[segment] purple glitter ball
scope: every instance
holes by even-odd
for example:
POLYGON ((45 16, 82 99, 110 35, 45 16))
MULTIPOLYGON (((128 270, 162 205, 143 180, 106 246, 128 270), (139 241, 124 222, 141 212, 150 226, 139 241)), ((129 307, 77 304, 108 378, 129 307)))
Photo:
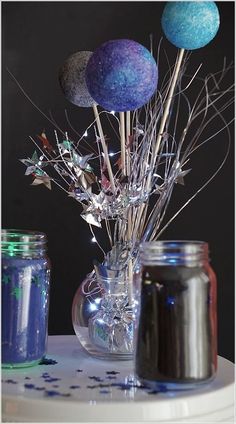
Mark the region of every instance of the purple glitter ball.
POLYGON ((156 63, 150 52, 142 45, 134 41, 125 39, 109 41, 101 45, 93 54, 88 62, 85 75, 88 89, 92 98, 106 110, 123 111, 134 110, 146 104, 157 88, 158 72, 156 63))

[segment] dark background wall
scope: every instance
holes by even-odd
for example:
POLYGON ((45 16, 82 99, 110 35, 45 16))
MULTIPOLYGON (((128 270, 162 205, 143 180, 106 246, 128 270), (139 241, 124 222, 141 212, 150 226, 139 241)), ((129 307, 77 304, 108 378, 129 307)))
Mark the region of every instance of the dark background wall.
MULTIPOLYGON (((87 225, 80 217, 80 206, 53 185, 52 193, 43 186, 31 187, 31 177, 24 176, 25 168, 17 159, 29 157, 35 148, 27 137, 41 133, 44 128, 49 139, 53 140, 53 127, 30 103, 22 94, 6 71, 7 66, 39 107, 48 115, 50 110, 63 130, 69 129, 65 116, 65 108, 77 132, 83 133, 92 118, 91 110, 78 108, 65 100, 59 86, 57 76, 59 67, 70 54, 80 50, 93 50, 103 42, 114 38, 132 38, 149 48, 149 34, 153 33, 156 46, 162 35, 160 20, 164 2, 2 2, 2 50, 3 54, 2 87, 2 228, 36 229, 43 231, 48 235, 49 255, 53 264, 49 330, 50 334, 73 334, 71 319, 71 305, 74 293, 86 274, 91 270, 92 259, 101 257, 95 244, 91 243, 91 236, 87 225)), ((209 241, 212 263, 218 277, 219 354, 233 361, 234 355, 234 169, 234 143, 232 143, 229 157, 224 167, 211 184, 180 214, 163 235, 162 239, 192 239, 209 241)), ((193 74, 199 63, 203 64, 200 76, 222 69, 224 55, 230 62, 234 55, 234 2, 218 2, 221 18, 221 27, 216 37, 207 47, 193 52, 190 59, 189 72, 193 74)), ((226 149, 226 133, 222 133, 195 155, 190 165, 192 171, 186 179, 185 187, 178 186, 170 204, 169 214, 177 210, 178 206, 211 175, 220 163, 226 149)), ((176 55, 176 49, 165 40, 163 44, 172 63, 176 55)), ((227 112, 227 119, 232 119, 233 108, 227 112)), ((231 72, 227 82, 234 79, 231 72)), ((209 131, 214 132, 214 124, 209 131)))

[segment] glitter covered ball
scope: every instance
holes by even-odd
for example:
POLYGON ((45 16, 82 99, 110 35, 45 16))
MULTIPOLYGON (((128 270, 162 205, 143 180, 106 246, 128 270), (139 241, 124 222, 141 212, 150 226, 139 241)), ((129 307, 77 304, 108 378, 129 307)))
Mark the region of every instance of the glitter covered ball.
POLYGON ((72 103, 78 106, 83 107, 91 107, 95 102, 89 93, 87 87, 85 79, 85 72, 88 61, 93 53, 89 51, 81 51, 72 55, 66 60, 62 66, 59 71, 59 82, 62 90, 66 98, 72 103))
POLYGON ((219 28, 220 21, 219 12, 215 2, 209 1, 183 1, 181 2, 168 2, 164 9, 161 22, 163 30, 167 39, 177 47, 189 50, 192 50, 200 48, 208 44, 215 36, 219 28))
POLYGON ((148 50, 143 46, 135 41, 124 39, 109 41, 100 46, 92 55, 88 63, 86 71, 86 81, 89 92, 96 102, 101 105, 104 109, 111 111, 113 110, 119 112, 123 111, 134 110, 144 105, 151 97, 156 90, 158 74, 156 62, 148 50))

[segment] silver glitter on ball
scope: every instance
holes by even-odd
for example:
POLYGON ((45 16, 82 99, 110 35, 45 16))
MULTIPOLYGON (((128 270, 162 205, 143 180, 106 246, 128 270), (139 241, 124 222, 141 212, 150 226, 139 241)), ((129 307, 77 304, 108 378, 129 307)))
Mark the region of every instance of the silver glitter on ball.
POLYGON ((91 107, 95 102, 89 93, 87 87, 85 79, 85 72, 88 61, 93 53, 89 51, 80 51, 68 57, 62 66, 59 71, 59 82, 62 90, 66 98, 72 103, 78 106, 83 107, 91 107))

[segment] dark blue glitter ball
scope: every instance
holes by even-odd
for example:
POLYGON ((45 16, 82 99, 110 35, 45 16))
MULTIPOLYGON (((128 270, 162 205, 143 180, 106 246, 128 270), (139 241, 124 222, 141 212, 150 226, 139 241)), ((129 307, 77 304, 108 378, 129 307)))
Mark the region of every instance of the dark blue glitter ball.
POLYGON ((119 112, 124 111, 134 110, 146 104, 154 93, 157 87, 158 74, 156 62, 150 52, 143 46, 135 41, 124 39, 105 42, 93 54, 88 62, 86 70, 86 81, 89 92, 93 99, 105 109, 109 111, 115 111, 119 112))

